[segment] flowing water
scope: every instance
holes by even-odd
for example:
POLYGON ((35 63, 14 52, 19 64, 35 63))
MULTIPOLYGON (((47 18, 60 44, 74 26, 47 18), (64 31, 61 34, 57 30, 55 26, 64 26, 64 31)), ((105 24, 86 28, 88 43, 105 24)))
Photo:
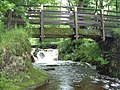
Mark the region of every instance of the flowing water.
MULTIPOLYGON (((107 76, 99 75, 95 69, 97 68, 94 66, 89 65, 91 64, 85 63, 83 65, 83 63, 68 61, 58 61, 60 60, 55 61, 51 56, 49 58, 48 56, 51 55, 58 55, 58 52, 51 52, 53 50, 47 50, 54 54, 51 54, 47 55, 47 58, 49 59, 45 60, 39 60, 34 63, 33 62, 34 67, 45 72, 49 74, 50 78, 46 85, 41 86, 43 87, 38 87, 34 90, 120 90, 120 80, 117 78, 111 78, 107 76)), ((41 57, 46 56, 46 51, 41 54, 41 57)), ((40 52, 39 55, 40 57, 40 52)))

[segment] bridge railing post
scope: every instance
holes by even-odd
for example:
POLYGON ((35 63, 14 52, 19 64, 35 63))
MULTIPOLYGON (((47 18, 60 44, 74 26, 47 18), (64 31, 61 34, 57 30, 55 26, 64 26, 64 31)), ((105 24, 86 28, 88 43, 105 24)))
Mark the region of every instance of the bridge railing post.
POLYGON ((103 41, 105 41, 105 33, 104 20, 104 10, 102 8, 100 12, 101 14, 100 13, 101 17, 101 25, 102 37, 103 41))
POLYGON ((74 10, 74 17, 75 29, 75 36, 77 40, 78 38, 78 18, 77 11, 77 7, 75 5, 74 10))
POLYGON ((44 39, 44 27, 43 14, 43 7, 44 7, 42 3, 41 8, 40 21, 40 40, 43 41, 44 39))

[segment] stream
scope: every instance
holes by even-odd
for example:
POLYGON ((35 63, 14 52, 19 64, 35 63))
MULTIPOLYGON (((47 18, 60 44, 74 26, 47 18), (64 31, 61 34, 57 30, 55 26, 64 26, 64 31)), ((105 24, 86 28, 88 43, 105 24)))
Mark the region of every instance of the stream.
MULTIPOLYGON (((57 60, 47 56, 48 59, 49 57, 49 60, 42 60, 38 62, 33 63, 33 66, 36 68, 49 74, 50 77, 48 83, 40 87, 38 87, 34 90, 120 90, 120 80, 117 78, 113 78, 106 76, 98 74, 96 70, 96 66, 91 66, 90 64, 86 63, 75 62, 69 61, 63 61, 57 60)), ((45 57, 45 53, 40 54, 39 52, 39 56, 41 55, 42 58, 45 57)), ((47 54, 48 54, 50 55, 51 54, 47 52, 47 54)))

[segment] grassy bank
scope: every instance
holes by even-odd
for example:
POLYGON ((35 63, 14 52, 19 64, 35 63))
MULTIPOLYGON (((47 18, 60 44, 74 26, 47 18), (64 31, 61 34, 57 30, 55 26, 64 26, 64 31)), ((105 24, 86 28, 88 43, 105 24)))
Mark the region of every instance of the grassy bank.
POLYGON ((38 85, 40 85, 44 84, 48 77, 49 76, 45 73, 38 70, 34 68, 33 67, 30 60, 30 51, 31 47, 28 38, 30 37, 28 33, 25 29, 21 28, 15 28, 9 31, 4 31, 4 30, 0 32, 0 71, 1 69, 0 76, 0 90, 21 90, 38 85))

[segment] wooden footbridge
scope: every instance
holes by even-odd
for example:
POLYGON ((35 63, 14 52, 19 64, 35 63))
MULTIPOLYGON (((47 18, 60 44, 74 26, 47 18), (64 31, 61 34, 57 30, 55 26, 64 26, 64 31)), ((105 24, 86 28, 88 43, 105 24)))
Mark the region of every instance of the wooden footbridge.
POLYGON ((18 14, 15 13, 18 11, 9 11, 8 16, 7 23, 8 27, 11 27, 13 25, 26 25, 26 23, 29 23, 33 33, 33 37, 36 38, 40 38, 41 42, 42 40, 43 42, 44 38, 73 38, 77 39, 81 37, 99 38, 100 39, 104 41, 106 37, 111 37, 110 32, 111 29, 114 28, 120 28, 120 12, 107 10, 90 8, 82 7, 61 6, 54 6, 36 5, 19 5, 26 7, 26 11, 23 13, 20 14, 24 15, 23 14, 26 16, 26 19, 22 19, 18 12, 18 14))

